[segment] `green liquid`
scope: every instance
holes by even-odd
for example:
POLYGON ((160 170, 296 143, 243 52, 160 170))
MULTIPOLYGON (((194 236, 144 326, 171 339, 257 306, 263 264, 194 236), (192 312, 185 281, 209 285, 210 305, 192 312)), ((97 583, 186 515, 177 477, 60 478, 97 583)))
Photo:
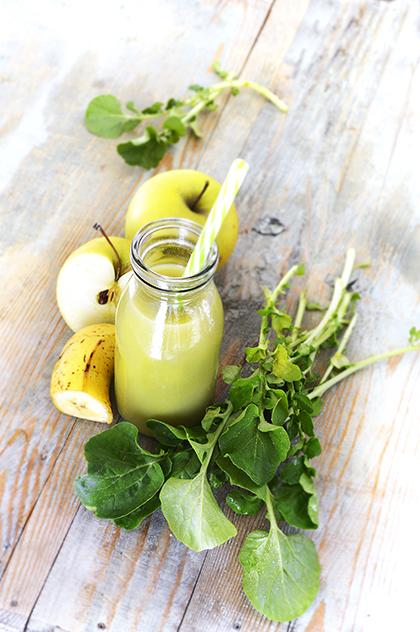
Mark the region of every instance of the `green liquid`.
MULTIPOLYGON (((146 289, 133 277, 122 296, 117 309, 116 325, 115 387, 118 409, 123 418, 136 424, 145 434, 150 434, 145 423, 148 418, 156 418, 175 425, 181 424, 190 425, 199 423, 207 406, 213 401, 220 349, 223 333, 223 308, 217 289, 212 281, 205 287, 191 292, 190 297, 177 301, 172 297, 168 300, 154 290, 146 289)), ((154 270, 166 276, 182 277, 183 266, 173 263, 154 266, 154 270)))

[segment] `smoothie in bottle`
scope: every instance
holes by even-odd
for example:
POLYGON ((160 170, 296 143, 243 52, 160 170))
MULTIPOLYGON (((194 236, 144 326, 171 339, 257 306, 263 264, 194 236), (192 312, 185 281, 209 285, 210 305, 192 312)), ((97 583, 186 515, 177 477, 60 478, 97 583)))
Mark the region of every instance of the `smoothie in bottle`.
POLYGON ((131 249, 133 274, 120 299, 116 315, 115 387, 118 409, 123 418, 136 424, 144 433, 149 433, 145 421, 150 418, 160 419, 169 423, 190 425, 199 423, 206 408, 213 400, 220 348, 223 332, 223 306, 213 280, 218 260, 217 246, 213 246, 204 269, 194 276, 183 278, 182 275, 201 230, 201 226, 187 220, 167 219, 148 224, 134 238, 131 249))

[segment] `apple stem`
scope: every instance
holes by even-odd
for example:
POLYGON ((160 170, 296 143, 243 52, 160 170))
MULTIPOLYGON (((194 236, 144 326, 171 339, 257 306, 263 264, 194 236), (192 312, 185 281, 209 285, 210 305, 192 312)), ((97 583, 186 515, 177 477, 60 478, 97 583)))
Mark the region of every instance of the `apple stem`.
POLYGON ((198 203, 204 194, 208 187, 210 183, 207 179, 201 191, 197 197, 191 205, 193 211, 194 210, 195 212, 195 208, 198 203))
POLYGON ((116 280, 117 282, 121 275, 122 268, 122 264, 121 259, 117 250, 110 239, 105 231, 99 223, 94 223, 93 228, 101 233, 111 247, 115 254, 117 259, 117 268, 115 274, 115 282, 116 280))

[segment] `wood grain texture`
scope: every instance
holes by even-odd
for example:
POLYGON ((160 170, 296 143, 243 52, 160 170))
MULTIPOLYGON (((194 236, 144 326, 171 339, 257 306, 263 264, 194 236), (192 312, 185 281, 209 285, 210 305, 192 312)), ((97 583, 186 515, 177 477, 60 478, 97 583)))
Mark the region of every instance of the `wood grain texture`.
MULTIPOLYGON (((100 6, 102 18, 98 24, 99 2, 69 4, 44 0, 35 7, 23 1, 2 6, 3 54, 0 58, 0 130, 2 251, 1 256, 2 421, 0 450, 1 536, 0 629, 11 631, 172 630, 192 631, 271 630, 321 632, 411 629, 416 618, 416 582, 409 579, 420 560, 406 528, 418 518, 419 390, 420 365, 412 356, 373 368, 351 379, 329 396, 318 426, 325 450, 318 460, 322 526, 313 537, 319 546, 323 570, 321 591, 313 607, 296 622, 282 626, 268 622, 254 612, 241 591, 237 555, 245 533, 264 522, 262 517, 236 520, 240 531, 236 540, 206 554, 193 554, 171 537, 160 515, 154 516, 140 531, 127 534, 95 519, 76 503, 71 487, 75 474, 83 469, 82 445, 100 426, 67 419, 51 409, 48 392, 49 376, 55 358, 68 333, 54 306, 55 272, 69 252, 91 236, 90 224, 99 219, 113 232, 120 232, 127 202, 136 186, 151 174, 127 167, 116 155, 112 143, 88 136, 80 121, 86 101, 99 92, 110 92, 145 103, 183 90, 190 81, 209 82, 208 64, 219 55, 228 68, 243 69, 243 76, 261 81, 286 98, 291 110, 285 118, 258 97, 245 93, 225 101, 220 111, 204 120, 205 140, 187 139, 161 167, 197 166, 221 179, 235 156, 247 158, 252 169, 240 197, 241 233, 237 250, 219 279, 227 315, 223 362, 233 362, 255 335, 261 285, 272 285, 287 266, 301 259, 308 264, 310 292, 326 300, 331 274, 338 271, 347 246, 356 246, 360 260, 371 259, 373 268, 356 276, 363 297, 358 327, 349 351, 354 358, 404 343, 409 326, 419 321, 420 182, 414 165, 420 164, 420 70, 419 5, 413 1, 299 0, 205 2, 127 2, 100 6), (285 229, 275 235, 264 234, 272 219, 285 229)), ((293 307, 296 289, 287 299, 293 307)))

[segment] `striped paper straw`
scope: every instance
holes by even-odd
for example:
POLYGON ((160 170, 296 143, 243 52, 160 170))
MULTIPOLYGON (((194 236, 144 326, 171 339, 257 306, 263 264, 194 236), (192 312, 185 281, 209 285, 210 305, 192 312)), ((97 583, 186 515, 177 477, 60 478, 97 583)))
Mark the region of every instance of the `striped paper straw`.
POLYGON ((234 200, 248 171, 249 167, 248 163, 240 158, 233 161, 215 202, 210 212, 185 269, 183 276, 186 277, 192 276, 204 268, 211 249, 234 200))

